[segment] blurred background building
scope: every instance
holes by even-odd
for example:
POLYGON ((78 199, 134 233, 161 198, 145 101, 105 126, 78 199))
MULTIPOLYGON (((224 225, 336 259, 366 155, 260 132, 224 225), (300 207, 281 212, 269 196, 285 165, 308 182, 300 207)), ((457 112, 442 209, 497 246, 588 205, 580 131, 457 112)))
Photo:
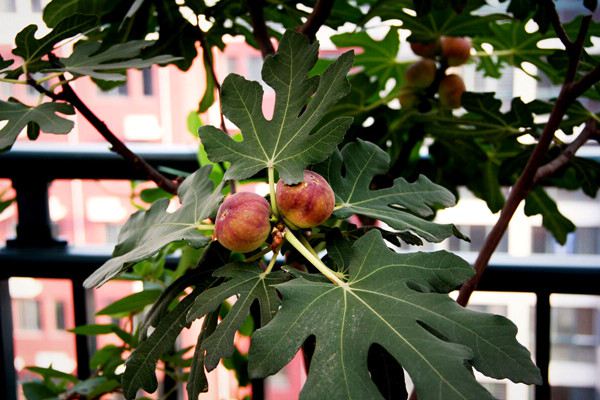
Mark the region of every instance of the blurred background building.
MULTIPOLYGON (((173 67, 129 71, 126 85, 103 93, 90 80, 80 79, 74 83, 75 89, 85 101, 122 139, 133 147, 156 146, 195 150, 199 140, 187 128, 187 115, 195 109, 205 86, 201 60, 185 74, 173 67)), ((10 284, 15 320, 15 363, 20 379, 30 379, 23 367, 28 365, 49 366, 68 372, 76 370, 74 338, 65 330, 73 327, 71 292, 66 281, 12 278, 10 284)), ((552 295, 552 344, 550 381, 553 386, 553 400, 600 400, 600 298, 592 296, 552 295)), ((136 208, 132 203, 132 186, 124 182, 72 180, 53 182, 50 191, 50 213, 57 235, 75 246, 110 246, 116 242, 119 228, 136 208)), ((509 257, 525 264, 534 260, 551 264, 588 263, 596 266, 600 261, 600 203, 577 192, 555 191, 554 195, 562 212, 579 228, 569 236, 566 244, 560 247, 541 226, 541 217, 525 217, 522 210, 516 214, 499 248, 496 260, 509 257)), ((457 207, 440 213, 439 221, 456 223, 472 239, 471 243, 451 239, 437 245, 427 245, 428 250, 443 248, 458 252, 469 260, 473 259, 497 216, 491 215, 485 204, 465 190, 457 207)), ((525 101, 555 96, 558 90, 543 79, 537 81, 518 70, 507 71, 500 80, 481 77, 472 64, 459 68, 469 90, 493 92, 507 103, 514 96, 521 96, 525 101)), ((485 292, 474 295, 471 308, 505 315, 519 326, 519 342, 534 350, 535 295, 531 294, 485 292)), ((0 0, 0 55, 10 59, 14 35, 27 24, 34 23, 43 26, 41 11, 45 2, 41 0, 0 0)), ((259 81, 262 62, 260 53, 241 42, 234 41, 227 46, 225 53, 216 55, 216 65, 220 80, 231 71, 259 81)), ((35 143, 18 142, 17 146, 107 146, 101 136, 81 117, 77 115, 75 129, 68 136, 44 135, 35 143)), ((305 377, 301 360, 297 357, 287 368, 267 381, 267 396, 271 399, 295 399, 305 377)), ((517 400, 532 398, 532 391, 525 386, 480 377, 498 399, 517 400)), ((211 375, 213 386, 206 399, 224 399, 237 396, 232 373, 220 368, 211 375)), ((96 304, 99 309, 130 292, 141 290, 134 283, 118 282, 106 286, 96 292, 96 304)), ((13 96, 28 104, 36 104, 38 95, 24 86, 0 84, 0 94, 3 99, 13 96)), ((0 241, 14 236, 16 218, 15 205, 0 213, 0 241)), ((218 109, 214 107, 201 117, 205 123, 218 125, 218 109)), ((569 16, 580 2, 559 2, 563 17, 569 16)), ((589 145, 582 149, 583 154, 600 155, 599 146, 589 145)), ((272 92, 267 92, 264 110, 272 109, 274 97, 272 92)), ((405 41, 398 57, 405 58, 412 54, 405 41)), ((9 181, 0 181, 0 191, 10 186, 9 181)))

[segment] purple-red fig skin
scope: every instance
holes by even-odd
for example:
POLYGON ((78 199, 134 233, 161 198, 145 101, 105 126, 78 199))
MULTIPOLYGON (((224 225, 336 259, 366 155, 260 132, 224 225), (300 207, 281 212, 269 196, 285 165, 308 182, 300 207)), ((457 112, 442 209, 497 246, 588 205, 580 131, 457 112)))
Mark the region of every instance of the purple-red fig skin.
POLYGON ((277 183, 276 196, 277 205, 280 212, 286 219, 295 225, 300 228, 309 228, 317 226, 326 221, 332 215, 335 204, 335 196, 333 191, 328 183, 323 177, 316 173, 305 169, 303 182, 295 185, 287 185, 281 180, 277 183))
POLYGON ((412 51, 417 55, 426 58, 434 59, 440 52, 441 49, 439 40, 425 43, 419 42, 411 42, 410 45, 412 51))
POLYGON ((456 66, 461 65, 468 61, 470 57, 471 43, 470 39, 461 37, 443 37, 441 40, 441 44, 442 56, 446 59, 449 66, 456 66))
POLYGON ((437 68, 435 62, 429 59, 421 59, 407 68, 405 74, 406 83, 409 87, 422 88, 427 88, 434 82, 437 68))
POLYGON ((438 91, 440 102, 442 106, 454 109, 461 107, 461 101, 462 95, 466 90, 464 82, 461 77, 455 74, 451 74, 446 76, 441 80, 438 91))
POLYGON ((253 193, 241 192, 228 196, 221 205, 218 211, 215 224, 215 234, 218 241, 225 247, 230 250, 237 252, 248 252, 257 249, 264 243, 271 231, 270 216, 270 207, 268 202, 262 197, 253 193))

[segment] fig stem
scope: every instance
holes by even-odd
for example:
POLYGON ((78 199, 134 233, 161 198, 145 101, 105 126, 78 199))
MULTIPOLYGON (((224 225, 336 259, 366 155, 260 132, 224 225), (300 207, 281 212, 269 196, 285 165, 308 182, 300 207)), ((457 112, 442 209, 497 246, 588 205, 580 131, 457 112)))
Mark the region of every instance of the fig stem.
POLYGON ((272 212, 272 214, 276 217, 280 216, 279 215, 276 202, 275 191, 275 190, 274 167, 270 166, 269 168, 268 166, 268 177, 270 193, 270 200, 272 212))
POLYGON ((318 253, 315 250, 310 244, 308 240, 303 236, 300 236, 300 241, 314 256, 318 257, 318 253))
POLYGON ((344 287, 348 286, 348 284, 341 280, 336 274, 336 273, 326 266, 322 261, 300 242, 292 232, 290 229, 286 229, 284 236, 286 240, 312 264, 316 268, 326 277, 333 283, 339 286, 344 287))
POLYGON ((333 212, 334 212, 341 209, 347 207, 343 204, 338 204, 340 205, 336 205, 333 210, 333 212))
POLYGON ((244 262, 248 262, 247 263, 255 261, 261 258, 266 254, 270 252, 272 250, 268 247, 266 247, 258 253, 250 257, 245 258, 244 261, 244 262))
POLYGON ((275 264, 276 264, 277 258, 278 255, 281 247, 281 245, 280 244, 273 252, 273 254, 269 263, 266 269, 263 273, 262 275, 265 276, 269 274, 272 270, 275 264))
POLYGON ((212 224, 197 224, 195 225, 196 229, 201 230, 211 230, 211 231, 215 229, 215 226, 212 224))

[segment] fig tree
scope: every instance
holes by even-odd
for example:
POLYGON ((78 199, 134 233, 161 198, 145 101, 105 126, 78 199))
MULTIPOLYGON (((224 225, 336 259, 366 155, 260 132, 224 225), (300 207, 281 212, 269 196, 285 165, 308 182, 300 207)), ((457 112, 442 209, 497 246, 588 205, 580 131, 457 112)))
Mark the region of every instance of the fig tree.
POLYGON ((429 59, 421 59, 421 60, 413 64, 406 69, 405 74, 405 78, 407 86, 418 88, 427 88, 434 82, 437 68, 435 62, 429 59))
POLYGON ((461 99, 462 95, 466 90, 464 82, 461 77, 455 74, 451 74, 446 76, 441 80, 438 91, 439 97, 440 102, 442 106, 449 108, 461 108, 461 99))
POLYGON ((281 214, 291 223, 300 228, 310 228, 321 224, 329 218, 333 211, 335 204, 335 196, 333 190, 325 179, 321 176, 313 171, 305 170, 303 181, 294 185, 287 185, 281 180, 277 183, 276 198, 278 208, 281 214))
POLYGON ((442 37, 441 42, 441 46, 442 56, 446 59, 449 66, 456 66, 464 64, 470 57, 471 43, 470 39, 461 37, 442 37))
POLYGON ((225 247, 230 250, 238 252, 248 252, 259 248, 266 240, 271 230, 270 220, 270 207, 268 202, 262 197, 254 193, 240 192, 227 197, 220 206, 217 215, 215 223, 215 234, 218 241, 225 247))

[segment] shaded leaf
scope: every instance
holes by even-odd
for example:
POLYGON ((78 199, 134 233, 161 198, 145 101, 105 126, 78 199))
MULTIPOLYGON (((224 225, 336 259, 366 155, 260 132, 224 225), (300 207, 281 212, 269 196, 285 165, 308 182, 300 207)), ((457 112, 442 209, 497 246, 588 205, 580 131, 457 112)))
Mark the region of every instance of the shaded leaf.
POLYGON ((373 230, 353 245, 353 257, 347 286, 336 286, 298 278, 276 287, 283 297, 282 306, 272 322, 253 334, 249 368, 252 377, 262 377, 275 373, 290 361, 307 338, 314 335, 317 343, 306 382, 300 395, 301 399, 343 398, 348 399, 373 399, 382 398, 367 369, 368 352, 373 343, 380 345, 406 369, 415 385, 419 399, 494 399, 475 379, 471 367, 493 378, 507 378, 518 382, 541 383, 540 373, 531 361, 529 352, 515 340, 517 328, 504 317, 470 311, 458 305, 446 294, 471 276, 473 271, 465 261, 447 252, 395 254, 386 247, 379 232, 373 230))
POLYGON ((129 265, 150 257, 169 243, 180 241, 185 241, 194 248, 200 248, 210 243, 210 238, 195 227, 203 220, 214 214, 222 197, 218 188, 214 190, 212 183, 208 178, 211 168, 207 166, 202 168, 185 179, 179 187, 178 193, 182 206, 176 211, 172 213, 166 213, 169 201, 165 199, 157 201, 146 211, 139 211, 133 214, 120 231, 118 243, 114 250, 113 257, 86 279, 84 286, 89 287, 98 286, 127 269, 129 265))
POLYGON ((538 214, 542 214, 542 223, 545 228, 552 233, 557 242, 564 246, 568 233, 575 231, 575 226, 570 220, 560 213, 556 203, 546 192, 542 187, 535 187, 528 195, 525 200, 525 205, 524 209, 525 215, 530 216, 538 214))
POLYGON ((438 242, 453 235, 455 228, 451 225, 436 224, 423 218, 433 216, 435 208, 454 206, 454 195, 442 187, 433 183, 422 175, 412 184, 401 178, 395 179, 393 187, 376 190, 369 190, 373 176, 387 172, 390 160, 388 154, 372 143, 360 140, 348 144, 340 151, 336 152, 328 161, 319 165, 316 170, 329 182, 335 193, 337 210, 334 215, 339 218, 345 218, 355 214, 363 215, 383 221, 395 229, 411 232, 431 242, 438 242), (345 166, 345 175, 342 175, 342 170, 345 166))
POLYGON ((250 311, 250 306, 257 300, 260 306, 261 326, 266 325, 272 318, 279 306, 278 294, 272 285, 283 282, 288 279, 288 275, 280 271, 273 272, 265 276, 260 268, 247 264, 238 263, 227 265, 215 272, 213 276, 228 279, 223 283, 206 291, 196 298, 194 305, 188 315, 188 321, 190 322, 220 307, 224 301, 232 296, 239 296, 237 300, 225 318, 220 322, 215 331, 203 341, 202 346, 206 353, 204 362, 208 371, 213 370, 218 364, 221 358, 229 357, 234 352, 234 336, 237 330, 241 327, 250 311))
POLYGON ((387 81, 391 78, 396 80, 396 88, 400 88, 404 75, 404 71, 411 62, 397 60, 400 43, 398 29, 391 28, 385 37, 380 41, 372 39, 366 31, 340 34, 331 37, 332 42, 338 47, 361 47, 363 51, 356 55, 354 65, 363 68, 364 73, 377 78, 379 91, 383 89, 387 81))
POLYGON ((22 386, 23 394, 27 400, 58 400, 58 394, 53 391, 41 382, 33 382, 25 382, 22 386))
POLYGON ((206 375, 204 363, 205 355, 205 351, 201 346, 204 340, 213 333, 216 328, 218 320, 218 312, 211 312, 205 316, 201 330, 197 340, 191 366, 190 373, 186 388, 189 399, 197 399, 200 394, 208 390, 208 381, 206 375))
POLYGON ((96 312, 96 315, 115 315, 135 313, 142 311, 146 306, 154 303, 163 291, 159 289, 148 289, 140 292, 134 293, 118 300, 96 312))
POLYGON ((27 127, 29 123, 34 123, 43 131, 47 133, 60 134, 65 134, 71 131, 74 125, 73 121, 63 118, 57 114, 62 114, 73 115, 74 111, 71 105, 64 103, 43 103, 35 107, 30 107, 20 103, 12 101, 4 101, 0 100, 0 121, 7 121, 6 125, 0 129, 0 151, 8 149, 13 145, 21 131, 27 127))
POLYGON ((140 344, 126 361, 126 368, 122 379, 124 394, 127 399, 131 399, 135 398, 137 392, 140 388, 152 394, 157 388, 158 382, 155 373, 156 364, 161 356, 171 350, 179 334, 183 328, 190 325, 186 321, 186 315, 193 304, 194 299, 200 294, 201 289, 197 288, 188 295, 171 311, 161 319, 156 328, 148 338, 140 344))
POLYGON ((275 109, 272 120, 265 119, 262 110, 263 90, 259 83, 248 81, 239 75, 231 74, 226 78, 222 86, 221 102, 224 114, 241 129, 244 140, 237 143, 223 132, 211 126, 201 126, 199 133, 211 161, 230 161, 231 165, 223 179, 245 179, 270 166, 274 166, 283 180, 288 184, 301 182, 305 166, 324 160, 341 140, 352 119, 347 117, 338 117, 321 123, 321 119, 335 102, 348 93, 349 86, 345 76, 352 64, 352 53, 345 53, 319 77, 306 78, 317 58, 317 44, 309 44, 306 36, 288 30, 281 40, 277 54, 266 59, 263 68, 263 79, 276 93, 275 109))
POLYGON ((48 27, 53 28, 56 26, 63 20, 74 15, 82 15, 93 16, 102 15, 110 11, 119 3, 111 0, 52 0, 44 7, 43 14, 43 19, 48 27))
POLYGON ((124 69, 135 68, 139 69, 151 67, 153 65, 170 63, 180 58, 164 55, 160 55, 146 59, 140 58, 142 50, 147 47, 153 45, 153 41, 138 40, 114 45, 105 50, 101 51, 101 43, 95 42, 88 42, 77 45, 72 54, 67 58, 59 59, 64 67, 54 70, 60 72, 68 72, 77 76, 88 76, 96 79, 108 81, 124 81, 126 78, 124 69))

